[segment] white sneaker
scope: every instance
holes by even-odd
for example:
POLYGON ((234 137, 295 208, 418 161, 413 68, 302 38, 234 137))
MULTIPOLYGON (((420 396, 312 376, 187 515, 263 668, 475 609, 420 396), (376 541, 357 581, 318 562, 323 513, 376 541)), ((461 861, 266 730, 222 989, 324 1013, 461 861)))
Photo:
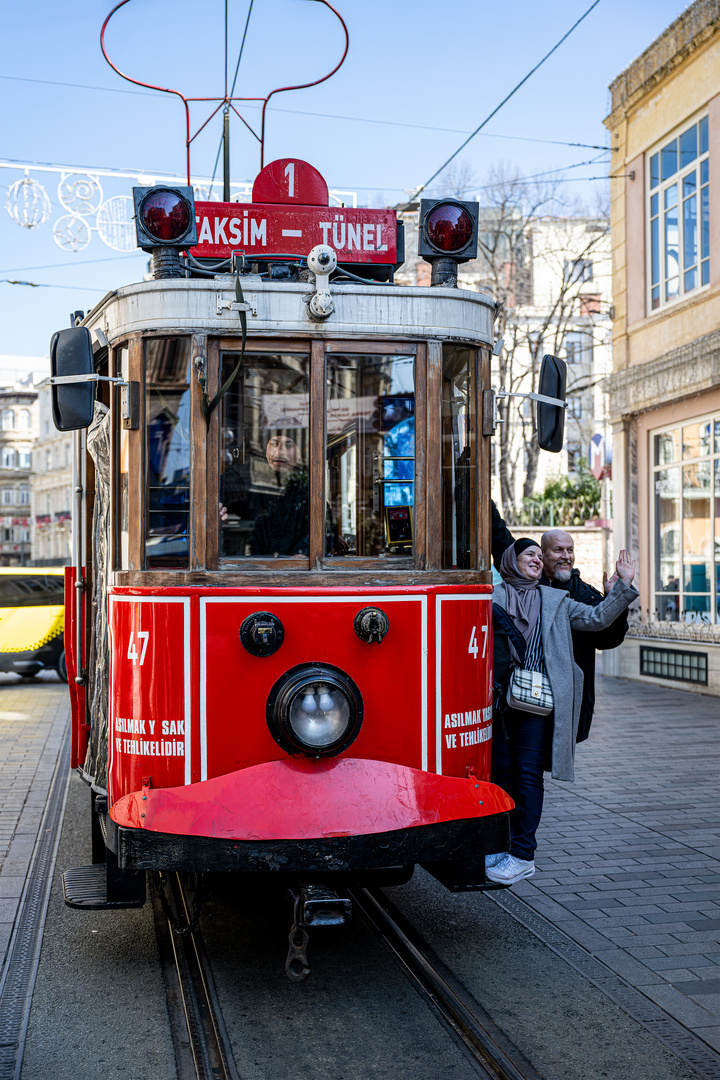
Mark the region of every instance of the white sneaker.
POLYGON ((509 853, 506 851, 487 855, 485 857, 485 866, 486 870, 491 867, 494 867, 499 864, 502 860, 506 858, 509 853))
POLYGON ((511 885, 534 874, 535 870, 534 861, 525 861, 508 854, 498 864, 485 869, 487 878, 495 882, 506 885, 511 885))

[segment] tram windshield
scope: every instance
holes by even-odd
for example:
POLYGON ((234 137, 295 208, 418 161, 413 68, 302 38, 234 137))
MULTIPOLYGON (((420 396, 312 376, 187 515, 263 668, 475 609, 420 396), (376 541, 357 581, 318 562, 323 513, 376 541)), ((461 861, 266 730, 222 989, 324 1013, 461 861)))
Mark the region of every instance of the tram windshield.
MULTIPOLYGON (((250 353, 245 356, 241 369, 225 397, 222 430, 219 499, 221 506, 221 554, 227 557, 289 558, 309 555, 309 354, 297 353, 250 353)), ((236 354, 224 354, 222 368, 222 383, 229 377, 237 363, 236 354)))
MULTIPOLYGON (((339 557, 378 558, 412 554, 415 484, 415 355, 343 352, 328 348, 325 360, 324 415, 325 462, 324 477, 317 458, 322 452, 322 429, 312 415, 310 403, 324 396, 311 390, 310 352, 248 352, 223 402, 220 475, 219 484, 221 555, 230 558, 308 559, 310 538, 310 480, 324 487, 323 499, 316 504, 324 515, 324 558, 330 561, 339 557), (314 472, 309 446, 315 430, 318 450, 314 472)), ((225 381, 238 363, 237 353, 223 353, 221 379, 225 381)), ((319 367, 313 376, 320 383, 323 373, 319 367)))
POLYGON ((377 557, 411 554, 413 542, 415 451, 415 359, 413 355, 341 354, 332 352, 326 356, 326 493, 330 512, 348 556, 377 557))

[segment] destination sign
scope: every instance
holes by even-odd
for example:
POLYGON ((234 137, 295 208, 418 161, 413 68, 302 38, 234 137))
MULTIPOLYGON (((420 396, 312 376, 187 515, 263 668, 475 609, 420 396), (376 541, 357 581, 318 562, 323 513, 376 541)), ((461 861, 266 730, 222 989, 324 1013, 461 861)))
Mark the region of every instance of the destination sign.
POLYGON ((392 264, 397 263, 396 217, 393 209, 345 208, 313 205, 195 202, 199 242, 190 252, 197 258, 229 258, 233 252, 243 251, 249 260, 281 256, 306 257, 313 247, 322 244, 334 248, 339 263, 392 264))

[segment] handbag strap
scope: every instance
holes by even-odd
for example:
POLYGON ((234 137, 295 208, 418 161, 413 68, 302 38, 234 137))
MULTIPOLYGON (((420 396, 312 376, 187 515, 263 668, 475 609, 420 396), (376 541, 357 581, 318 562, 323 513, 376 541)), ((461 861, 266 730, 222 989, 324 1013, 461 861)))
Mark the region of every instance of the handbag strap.
POLYGON ((524 638, 505 609, 497 603, 493 603, 492 607, 493 611, 493 617, 502 630, 504 630, 513 645, 518 656, 521 668, 524 665, 526 653, 526 643, 524 638))

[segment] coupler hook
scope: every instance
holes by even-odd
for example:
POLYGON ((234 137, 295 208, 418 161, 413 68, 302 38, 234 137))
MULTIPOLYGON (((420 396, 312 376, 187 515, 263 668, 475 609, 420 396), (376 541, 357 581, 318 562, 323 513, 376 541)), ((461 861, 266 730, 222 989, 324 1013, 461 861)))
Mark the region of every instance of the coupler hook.
POLYGON ((308 928, 302 920, 303 908, 301 894, 296 895, 290 890, 293 901, 293 923, 288 937, 289 947, 285 965, 286 974, 291 981, 299 983, 308 978, 311 972, 307 952, 310 938, 308 928))

